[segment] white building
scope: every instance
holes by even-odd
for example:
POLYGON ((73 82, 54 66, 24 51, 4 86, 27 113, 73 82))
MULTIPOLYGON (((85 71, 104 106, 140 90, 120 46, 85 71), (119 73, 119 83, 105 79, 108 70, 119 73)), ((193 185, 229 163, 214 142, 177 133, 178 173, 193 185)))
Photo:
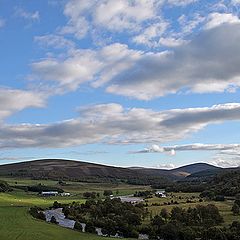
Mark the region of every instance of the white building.
POLYGON ((155 196, 161 198, 166 198, 167 197, 165 191, 159 190, 161 191, 156 191, 155 196))
POLYGON ((58 194, 58 192, 56 191, 50 191, 46 192, 41 192, 41 195, 44 196, 57 196, 58 194))
POLYGON ((70 196, 71 194, 67 192, 64 192, 59 194, 62 196, 70 196))

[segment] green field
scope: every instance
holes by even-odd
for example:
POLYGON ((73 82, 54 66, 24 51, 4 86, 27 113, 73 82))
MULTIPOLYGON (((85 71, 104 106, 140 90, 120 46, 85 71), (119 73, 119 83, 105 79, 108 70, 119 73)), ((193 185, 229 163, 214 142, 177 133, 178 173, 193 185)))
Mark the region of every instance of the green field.
POLYGON ((34 219, 28 214, 28 207, 0 207, 0 212, 1 216, 0 221, 0 239, 3 240, 16 240, 14 239, 21 240, 64 240, 68 239, 71 240, 78 240, 82 239, 91 240, 97 240, 102 238, 95 235, 82 233, 71 230, 66 229, 59 226, 34 219))
POLYGON ((92 234, 82 233, 38 220, 32 218, 28 211, 29 207, 35 205, 43 207, 47 207, 53 204, 56 200, 62 203, 69 203, 73 201, 80 202, 85 202, 81 193, 88 191, 93 191, 98 192, 102 195, 103 191, 110 188, 114 194, 122 195, 131 194, 140 189, 146 189, 149 187, 145 187, 122 184, 107 184, 70 182, 66 182, 66 186, 59 186, 57 181, 36 180, 9 178, 0 178, 9 183, 12 187, 19 186, 35 185, 40 183, 45 185, 62 187, 67 192, 71 193, 71 197, 42 197, 35 193, 31 193, 21 190, 13 188, 13 192, 4 193, 0 193, 0 240, 59 240, 63 239, 72 240, 78 239, 87 240, 100 240, 105 238, 92 234))
POLYGON ((160 198, 154 197, 147 200, 149 206, 148 207, 149 211, 151 212, 153 216, 159 214, 162 208, 165 208, 170 212, 172 208, 176 206, 184 208, 193 207, 200 204, 202 205, 213 204, 218 207, 219 210, 224 219, 224 225, 228 225, 232 223, 234 221, 239 220, 239 216, 234 216, 231 210, 233 205, 233 200, 227 199, 225 201, 221 202, 211 201, 207 201, 199 202, 199 193, 171 193, 171 195, 166 198, 160 198), (171 201, 175 202, 176 201, 179 203, 177 204, 164 205, 164 202, 169 203, 167 202, 171 202, 171 201), (189 198, 193 202, 191 203, 186 203, 189 198), (161 206, 154 206, 154 204, 158 204, 161 206))
MULTIPOLYGON (((104 239, 93 234, 82 233, 67 229, 59 226, 34 219, 28 214, 29 207, 34 205, 43 207, 47 207, 53 204, 56 200, 62 203, 69 203, 73 201, 80 202, 84 202, 85 200, 82 194, 87 191, 91 192, 92 191, 99 192, 101 197, 104 190, 108 189, 112 190, 114 195, 126 195, 131 194, 137 191, 150 189, 150 187, 138 186, 123 184, 113 184, 70 182, 66 182, 66 186, 59 186, 57 181, 21 179, 3 178, 1 179, 8 182, 13 188, 13 192, 4 193, 0 193, 0 240, 53 240, 59 240, 64 239, 71 240, 80 239, 87 240, 104 239), (67 192, 71 193, 71 197, 42 197, 35 193, 28 192, 15 188, 15 186, 35 185, 40 183, 45 185, 61 187, 67 192)), ((148 205, 148 209, 152 216, 158 214, 162 208, 166 208, 169 212, 175 206, 186 208, 200 204, 214 204, 218 207, 221 214, 224 218, 224 225, 227 225, 231 223, 235 220, 239 220, 239 216, 234 216, 231 211, 233 200, 228 199, 223 202, 204 201, 199 203, 199 193, 171 193, 165 198, 159 198, 155 197, 145 200, 148 205), (191 203, 187 202, 189 200, 193 201, 191 203), (173 203, 177 200, 178 204, 173 203), (173 202, 170 204, 166 203, 173 202)), ((150 216, 144 221, 149 222, 150 216)))

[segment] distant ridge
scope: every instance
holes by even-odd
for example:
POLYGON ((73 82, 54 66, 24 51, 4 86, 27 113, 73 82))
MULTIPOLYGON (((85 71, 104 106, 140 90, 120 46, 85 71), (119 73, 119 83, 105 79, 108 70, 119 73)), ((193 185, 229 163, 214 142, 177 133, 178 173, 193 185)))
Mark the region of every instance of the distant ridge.
POLYGON ((85 162, 72 160, 56 159, 39 159, 41 160, 36 160, 24 162, 0 165, 0 175, 5 176, 13 176, 24 177, 37 178, 60 179, 64 179, 81 180, 89 179, 112 178, 124 178, 128 179, 134 175, 134 173, 132 170, 125 168, 115 167, 85 162))
POLYGON ((39 159, 41 160, 36 160, 24 162, 0 165, 0 176, 7 176, 24 177, 38 179, 64 179, 80 181, 91 181, 95 182, 108 181, 125 180, 133 182, 137 179, 137 182, 149 183, 154 181, 155 178, 161 179, 180 180, 185 178, 188 176, 203 172, 211 172, 218 171, 220 168, 214 166, 206 163, 196 163, 192 164, 169 170, 161 169, 142 168, 138 167, 128 168, 108 166, 104 165, 73 160, 57 159, 39 159))
POLYGON ((164 169, 146 168, 142 168, 138 167, 130 168, 132 169, 143 174, 153 175, 158 176, 163 176, 168 177, 168 178, 177 180, 191 175, 199 172, 208 171, 216 171, 221 169, 223 168, 218 167, 205 163, 195 163, 191 164, 168 170, 164 169))

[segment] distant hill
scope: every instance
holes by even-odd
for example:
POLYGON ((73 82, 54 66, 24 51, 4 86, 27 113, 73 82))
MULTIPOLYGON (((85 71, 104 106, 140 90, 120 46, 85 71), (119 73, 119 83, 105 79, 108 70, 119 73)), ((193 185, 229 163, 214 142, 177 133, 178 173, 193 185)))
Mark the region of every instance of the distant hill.
POLYGON ((0 176, 7 176, 22 177, 36 179, 43 179, 66 180, 80 181, 101 182, 110 182, 123 181, 134 184, 165 184, 173 180, 177 180, 186 179, 186 177, 200 172, 209 171, 214 171, 222 169, 205 163, 200 163, 192 164, 169 170, 160 169, 142 168, 135 167, 131 168, 125 168, 102 165, 79 161, 56 159, 42 159, 38 160, 10 164, 0 165, 0 176))
POLYGON ((62 178, 77 179, 86 177, 91 178, 91 177, 95 178, 128 178, 133 175, 133 171, 127 169, 96 164, 78 161, 69 160, 53 159, 40 159, 42 160, 37 160, 10 164, 0 165, 0 175, 5 175, 39 178, 61 179, 62 178))
POLYGON ((164 176, 171 179, 178 180, 185 178, 190 175, 195 174, 199 172, 208 171, 212 172, 213 171, 217 171, 223 169, 206 163, 193 163, 195 164, 191 164, 173 169, 169 170, 161 169, 141 168, 135 167, 130 169, 132 169, 143 174, 158 176, 164 176))
POLYGON ((39 160, 9 164, 0 165, 0 176, 10 176, 27 178, 38 179, 68 180, 78 181, 97 182, 109 182, 124 181, 129 183, 138 184, 151 184, 156 181, 160 183, 166 182, 167 180, 161 176, 148 176, 147 174, 139 173, 127 168, 116 167, 97 164, 90 163, 86 162, 69 160, 53 159, 43 159, 39 160))

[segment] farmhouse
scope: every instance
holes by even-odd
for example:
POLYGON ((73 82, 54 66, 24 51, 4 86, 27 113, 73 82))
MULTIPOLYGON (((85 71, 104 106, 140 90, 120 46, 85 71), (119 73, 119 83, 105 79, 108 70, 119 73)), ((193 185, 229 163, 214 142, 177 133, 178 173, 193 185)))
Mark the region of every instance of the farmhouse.
POLYGON ((127 202, 133 204, 137 204, 144 201, 142 200, 144 199, 135 197, 129 196, 121 196, 117 198, 120 198, 122 202, 127 202))
POLYGON ((70 193, 66 192, 64 192, 59 194, 62 196, 70 196, 70 193))
POLYGON ((161 198, 166 198, 167 197, 165 191, 156 191, 155 196, 161 198))
POLYGON ((41 195, 44 196, 57 196, 58 194, 58 192, 56 191, 50 191, 46 192, 41 192, 41 195))

